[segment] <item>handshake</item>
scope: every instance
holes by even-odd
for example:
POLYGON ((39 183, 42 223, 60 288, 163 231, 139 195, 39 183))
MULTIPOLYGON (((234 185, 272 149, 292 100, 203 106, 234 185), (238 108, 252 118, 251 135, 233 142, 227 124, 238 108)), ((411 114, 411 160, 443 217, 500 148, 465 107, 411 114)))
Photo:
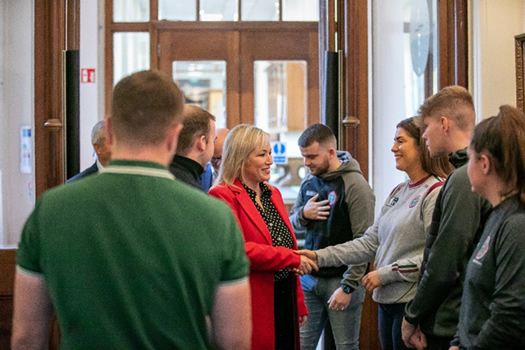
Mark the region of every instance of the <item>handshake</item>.
POLYGON ((315 251, 307 250, 298 250, 293 253, 300 255, 301 261, 299 267, 295 268, 290 268, 290 270, 297 275, 304 276, 302 275, 309 274, 313 270, 318 271, 317 259, 317 255, 315 251))

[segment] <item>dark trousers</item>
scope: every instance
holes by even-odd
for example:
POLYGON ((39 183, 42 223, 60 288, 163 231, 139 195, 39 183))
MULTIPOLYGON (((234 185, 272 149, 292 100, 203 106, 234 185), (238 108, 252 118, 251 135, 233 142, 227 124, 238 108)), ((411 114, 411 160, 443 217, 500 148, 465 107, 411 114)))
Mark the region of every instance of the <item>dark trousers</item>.
POLYGON ((275 350, 290 350, 295 348, 294 344, 295 342, 295 324, 297 321, 294 316, 294 303, 291 285, 292 287, 291 279, 287 278, 286 280, 280 281, 274 283, 274 306, 275 340, 275 350))
POLYGON ((405 350, 409 349, 404 345, 401 334, 401 326, 403 318, 405 314, 405 303, 401 303, 399 304, 379 304, 378 311, 378 326, 382 350, 405 350))

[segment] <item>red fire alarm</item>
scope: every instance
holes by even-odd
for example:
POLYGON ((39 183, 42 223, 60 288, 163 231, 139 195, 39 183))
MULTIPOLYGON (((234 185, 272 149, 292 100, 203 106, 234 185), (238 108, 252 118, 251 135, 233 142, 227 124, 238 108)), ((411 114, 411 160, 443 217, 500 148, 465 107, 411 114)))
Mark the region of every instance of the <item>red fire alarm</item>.
POLYGON ((83 83, 95 83, 95 68, 85 68, 80 70, 80 82, 83 83))

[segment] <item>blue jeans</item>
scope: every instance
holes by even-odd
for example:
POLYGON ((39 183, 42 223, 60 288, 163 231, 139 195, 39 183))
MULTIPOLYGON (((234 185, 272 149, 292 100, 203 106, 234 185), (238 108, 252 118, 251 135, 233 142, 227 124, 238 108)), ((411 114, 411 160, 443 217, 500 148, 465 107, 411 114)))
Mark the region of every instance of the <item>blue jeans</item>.
POLYGON ((409 349, 405 346, 401 336, 401 327, 403 318, 405 314, 405 307, 406 303, 401 303, 397 304, 378 304, 378 323, 381 346, 382 350, 406 350, 409 349))
POLYGON ((348 308, 342 311, 329 310, 328 300, 336 289, 340 287, 341 283, 341 277, 331 278, 316 277, 309 275, 301 276, 301 283, 305 296, 305 302, 309 312, 307 322, 304 326, 300 328, 301 350, 315 350, 321 334, 329 318, 336 346, 338 350, 344 349, 353 350, 359 350, 359 337, 362 307, 365 295, 364 288, 360 285, 352 294, 351 301, 348 308))

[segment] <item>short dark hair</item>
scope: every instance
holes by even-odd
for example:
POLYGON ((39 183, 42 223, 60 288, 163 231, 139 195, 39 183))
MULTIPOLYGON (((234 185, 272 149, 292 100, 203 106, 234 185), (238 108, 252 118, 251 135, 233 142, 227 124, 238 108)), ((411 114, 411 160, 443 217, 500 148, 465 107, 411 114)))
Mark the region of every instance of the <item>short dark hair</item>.
POLYGON ((195 105, 188 104, 184 106, 183 113, 183 124, 184 126, 179 136, 176 154, 183 155, 187 154, 196 139, 205 136, 206 141, 209 142, 208 137, 210 130, 210 122, 211 120, 215 121, 215 117, 205 110, 195 105))
POLYGON ((498 115, 483 120, 476 126, 472 135, 469 147, 478 155, 485 153, 490 158, 499 177, 507 186, 506 193, 501 193, 502 197, 508 195, 517 189, 521 194, 525 193, 525 118, 522 112, 518 109, 508 105, 502 105, 498 115))
POLYGON ((331 147, 336 148, 337 144, 335 136, 332 130, 328 126, 321 124, 314 124, 309 127, 303 132, 299 138, 298 143, 299 147, 304 148, 309 146, 316 142, 325 147, 331 147))
POLYGON ((170 76, 160 72, 148 70, 135 73, 122 79, 115 87, 112 94, 111 115, 113 130, 117 139, 127 144, 143 146, 148 145, 159 145, 165 138, 169 128, 180 123, 182 119, 183 97, 182 92, 170 76))

